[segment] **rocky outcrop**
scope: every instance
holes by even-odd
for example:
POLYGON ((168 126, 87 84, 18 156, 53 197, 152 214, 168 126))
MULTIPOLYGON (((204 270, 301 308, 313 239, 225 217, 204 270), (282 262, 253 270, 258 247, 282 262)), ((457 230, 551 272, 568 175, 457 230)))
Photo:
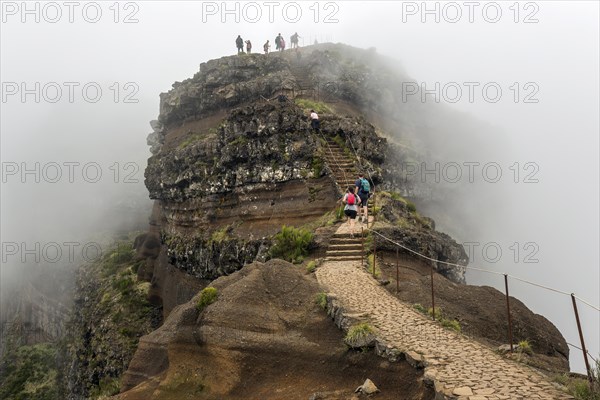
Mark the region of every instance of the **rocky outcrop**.
POLYGON ((238 399, 245 398, 306 400, 315 392, 329 393, 346 388, 340 397, 318 397, 323 398, 350 398, 357 385, 363 384, 365 372, 380 386, 382 399, 396 399, 405 396, 417 399, 433 399, 432 391, 417 379, 422 374, 406 364, 385 362, 370 352, 348 352, 341 333, 328 319, 326 313, 315 304, 315 298, 320 289, 313 276, 306 276, 302 268, 280 260, 272 260, 266 263, 254 263, 228 276, 220 278, 210 284, 217 290, 217 301, 200 310, 197 305, 200 295, 173 310, 161 328, 142 338, 138 349, 124 378, 119 400, 184 398, 192 394, 199 399, 238 399))
MULTIPOLYGON (((193 78, 174 84, 171 91, 161 94, 160 116, 150 124, 154 132, 147 138, 153 154, 144 173, 150 197, 156 201, 149 235, 160 244, 139 274, 152 282, 151 294, 155 302, 163 306, 166 316, 175 305, 189 300, 193 290, 173 290, 185 275, 191 278, 190 289, 202 287, 203 281, 231 273, 254 260, 266 260, 271 236, 285 225, 302 225, 316 220, 335 208, 341 192, 325 160, 326 138, 339 137, 359 169, 367 171, 374 184, 391 190, 406 187, 405 183, 394 178, 404 153, 397 154, 397 147, 378 134, 378 128, 366 120, 379 112, 378 93, 387 93, 386 80, 393 72, 372 61, 365 62, 363 51, 342 46, 325 45, 303 49, 300 59, 291 54, 251 55, 226 57, 204 63, 193 78), (309 127, 306 107, 323 106, 321 133, 316 135, 309 127), (307 95, 306 86, 313 84, 312 98, 297 106, 294 97, 307 95), (320 102, 313 102, 317 92, 320 102)), ((424 231, 418 226, 405 232, 406 239, 428 244, 431 254, 445 260, 459 260, 449 237, 424 231)), ((460 282, 464 278, 457 275, 452 278, 460 282)))
POLYGON ((414 258, 425 264, 430 265, 439 273, 452 281, 459 283, 465 283, 466 266, 469 260, 463 247, 446 234, 435 230, 435 221, 419 214, 414 204, 401 197, 398 193, 381 191, 377 195, 378 207, 378 219, 381 223, 375 225, 372 229, 378 233, 372 234, 372 238, 378 252, 388 252, 393 254, 397 252, 410 258, 414 258), (410 252, 418 253, 429 258, 429 261, 410 252))

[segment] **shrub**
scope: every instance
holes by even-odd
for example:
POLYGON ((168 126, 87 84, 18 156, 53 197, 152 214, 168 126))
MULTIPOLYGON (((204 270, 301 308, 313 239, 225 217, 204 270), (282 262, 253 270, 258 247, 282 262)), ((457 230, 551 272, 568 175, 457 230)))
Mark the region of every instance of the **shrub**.
POLYGON ((412 202, 407 200, 406 202, 407 208, 410 212, 416 212, 416 205, 412 202))
POLYGON ((345 338, 346 342, 356 342, 361 341, 366 338, 370 335, 374 334, 373 328, 367 323, 359 323, 359 324, 352 326, 348 331, 345 338))
POLYGON ((455 331, 460 333, 461 332, 461 328, 460 323, 456 320, 451 320, 443 318, 442 318, 440 322, 441 322, 442 326, 455 330, 455 331))
POLYGON ((316 263, 315 261, 311 261, 307 264, 306 268, 307 272, 311 273, 315 271, 316 267, 316 263))
POLYGON ((519 352, 529 354, 533 354, 533 351, 531 346, 528 340, 523 340, 518 343, 518 348, 519 352))
POLYGON ((428 311, 425 307, 418 303, 414 304, 413 303, 413 308, 417 311, 423 314, 427 314, 428 312, 428 311))
POLYGON ((274 244, 270 249, 269 253, 272 258, 281 258, 287 261, 297 263, 302 261, 308 254, 309 247, 313 239, 313 233, 305 229, 298 229, 293 227, 289 227, 284 225, 281 231, 274 236, 274 244))
POLYGON ((207 306, 215 302, 216 301, 218 296, 218 292, 216 288, 212 287, 205 287, 201 292, 200 297, 197 304, 197 308, 200 312, 201 311, 207 306))
POLYGON ((221 243, 229 238, 229 234, 230 228, 229 226, 225 226, 220 229, 213 232, 211 236, 211 240, 212 242, 221 243))
POLYGON ((321 309, 326 310, 327 306, 327 296, 325 292, 321 292, 316 295, 315 302, 321 309))
POLYGON ((439 321, 441 320, 443 316, 443 312, 441 308, 439 307, 435 309, 435 317, 433 308, 430 307, 427 311, 427 314, 432 317, 434 317, 434 319, 439 321))

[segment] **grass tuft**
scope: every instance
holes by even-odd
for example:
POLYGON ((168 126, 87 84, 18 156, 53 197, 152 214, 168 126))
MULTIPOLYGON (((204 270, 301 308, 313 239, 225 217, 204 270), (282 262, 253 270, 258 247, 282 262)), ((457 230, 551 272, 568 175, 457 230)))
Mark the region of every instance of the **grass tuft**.
POLYGON ((201 311, 207 306, 213 303, 217 300, 218 296, 218 292, 216 288, 212 287, 205 287, 201 292, 200 297, 196 306, 199 311, 201 311))

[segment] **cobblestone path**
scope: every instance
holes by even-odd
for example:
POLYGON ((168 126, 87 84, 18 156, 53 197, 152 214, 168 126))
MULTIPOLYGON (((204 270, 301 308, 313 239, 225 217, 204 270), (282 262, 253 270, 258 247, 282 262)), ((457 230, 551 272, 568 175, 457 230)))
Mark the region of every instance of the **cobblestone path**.
MULTIPOLYGON (((361 261, 325 261, 316 271, 317 278, 328 294, 341 308, 344 314, 366 320, 375 328, 378 341, 388 348, 396 349, 404 354, 409 362, 425 366, 424 379, 434 385, 437 395, 436 399, 489 400, 504 399, 515 400, 546 399, 574 399, 559 389, 545 376, 532 368, 504 358, 485 346, 443 327, 420 314, 390 294, 360 266, 361 261)), ((337 233, 346 233, 348 228, 347 224, 343 224, 337 233)))

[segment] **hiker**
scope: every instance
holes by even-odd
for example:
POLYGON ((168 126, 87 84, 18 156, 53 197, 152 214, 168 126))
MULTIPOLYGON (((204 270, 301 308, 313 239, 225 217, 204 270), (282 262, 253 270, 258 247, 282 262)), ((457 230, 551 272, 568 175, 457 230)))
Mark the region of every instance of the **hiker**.
POLYGON ((318 115, 315 111, 316 110, 311 109, 310 111, 311 125, 312 129, 320 133, 320 121, 318 115))
POLYGON ((252 46, 251 42, 252 41, 248 40, 244 42, 246 43, 247 54, 251 54, 252 46))
POLYGON ((284 51, 285 49, 286 43, 284 39, 283 40, 283 36, 280 40, 280 51, 284 51))
POLYGON ((238 52, 238 54, 241 53, 243 53, 243 46, 244 42, 240 35, 239 34, 236 40, 236 44, 238 52))
POLYGON ((300 37, 297 32, 295 34, 290 37, 290 41, 292 46, 292 48, 298 48, 298 40, 300 37))
POLYGON ((270 47, 269 40, 267 40, 267 41, 263 46, 264 53, 266 56, 269 52, 270 47))
POLYGON ((278 52, 281 48, 281 41, 283 40, 283 36, 282 38, 281 34, 280 32, 276 38, 275 39, 276 49, 278 52))
POLYGON ((355 189, 353 186, 349 186, 341 202, 345 205, 344 208, 344 213, 348 218, 348 223, 350 227, 350 236, 353 237, 354 235, 354 231, 355 219, 357 214, 357 210, 360 204, 360 197, 354 193, 355 189))
POLYGON ((360 197, 362 206, 362 222, 361 219, 361 213, 359 208, 359 219, 358 217, 359 222, 368 223, 368 201, 370 194, 370 184, 368 180, 364 178, 364 173, 359 173, 358 178, 355 182, 356 191, 355 193, 360 197))

